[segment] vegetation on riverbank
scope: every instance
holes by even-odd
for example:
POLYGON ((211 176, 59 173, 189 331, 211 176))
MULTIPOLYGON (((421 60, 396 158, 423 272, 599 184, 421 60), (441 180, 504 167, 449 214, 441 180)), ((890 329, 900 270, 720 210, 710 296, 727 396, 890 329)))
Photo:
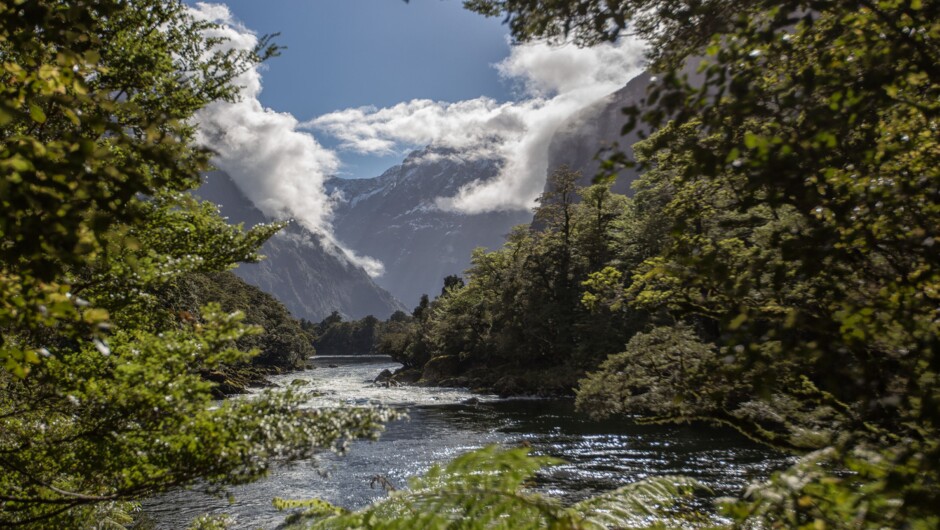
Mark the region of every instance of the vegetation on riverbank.
POLYGON ((649 227, 638 220, 628 198, 611 192, 605 183, 581 189, 575 184, 581 176, 564 168, 550 177, 550 190, 542 195, 533 226, 519 226, 511 233, 504 248, 489 253, 479 248, 473 255, 471 268, 466 271, 466 281, 455 282, 433 301, 424 300, 394 336, 384 335, 379 339, 383 351, 410 369, 420 369, 422 383, 497 391, 502 394, 572 395, 580 377, 600 364, 607 356, 620 350, 631 335, 644 327, 652 318, 644 311, 614 311, 592 312, 581 300, 592 273, 614 264, 636 263, 644 257, 636 253, 636 238, 654 238, 643 231, 649 227))
MULTIPOLYGON (((248 230, 226 224, 212 204, 199 202, 186 192, 198 186, 211 154, 197 146, 194 113, 216 102, 238 99, 238 77, 278 50, 262 38, 252 50, 229 49, 222 28, 195 16, 183 3, 170 0, 99 0, 69 1, 0 2, 0 169, 0 484, 0 526, 35 528, 85 528, 132 525, 134 501, 169 489, 192 486, 215 492, 259 478, 275 463, 305 459, 350 437, 374 435, 386 414, 360 410, 309 411, 301 407, 306 398, 292 389, 263 392, 249 400, 214 401, 218 390, 212 374, 251 363, 256 354, 239 347, 260 347, 291 338, 245 324, 245 314, 223 310, 225 304, 261 304, 280 311, 222 273, 238 262, 260 260, 256 249, 281 226, 265 224, 248 230)), ((273 358, 274 363, 295 364, 291 358, 273 358)), ((268 314, 258 314, 258 324, 268 324, 268 314)))
MULTIPOLYGON (((938 437, 940 350, 940 233, 940 3, 920 0, 809 2, 612 3, 599 1, 470 0, 469 7, 487 15, 505 15, 516 39, 576 37, 588 44, 616 38, 627 28, 650 40, 654 67, 659 73, 644 105, 624 112, 656 131, 633 149, 642 170, 634 198, 614 207, 608 225, 600 207, 590 216, 591 198, 569 209, 563 180, 539 204, 535 226, 515 230, 502 250, 476 254, 465 284, 429 304, 394 350, 396 356, 412 368, 435 372, 448 365, 456 378, 480 365, 497 374, 509 366, 593 370, 578 388, 578 406, 593 415, 642 414, 650 421, 708 420, 730 425, 757 441, 805 455, 800 462, 725 510, 741 527, 848 528, 935 528, 939 523, 940 441, 938 437), (694 83, 682 72, 700 65, 694 83), (578 232, 578 218, 596 221, 578 232), (603 339, 622 341, 608 350, 603 339)), ((615 154, 606 166, 635 162, 615 154)), ((602 183, 581 193, 604 193, 602 183)))
MULTIPOLYGON (((383 323, 373 316, 369 315, 361 319, 352 321, 344 321, 342 316, 335 310, 331 315, 318 323, 313 323, 305 320, 301 322, 302 329, 310 335, 314 349, 322 355, 377 355, 377 340, 382 331, 383 323)), ((396 311, 390 318, 391 323, 399 318, 400 311, 396 311)))
POLYGON ((311 336, 301 328, 301 323, 293 318, 284 305, 269 294, 245 282, 229 271, 217 272, 196 272, 180 276, 161 286, 157 295, 162 301, 162 310, 174 313, 180 318, 197 322, 203 320, 202 307, 209 303, 217 303, 227 313, 238 312, 244 315, 244 324, 260 329, 257 334, 243 336, 235 341, 235 346, 242 351, 253 351, 257 353, 247 362, 205 371, 201 375, 216 384, 215 393, 220 396, 243 393, 250 387, 260 387, 271 386, 265 375, 306 368, 308 359, 315 354, 311 336))

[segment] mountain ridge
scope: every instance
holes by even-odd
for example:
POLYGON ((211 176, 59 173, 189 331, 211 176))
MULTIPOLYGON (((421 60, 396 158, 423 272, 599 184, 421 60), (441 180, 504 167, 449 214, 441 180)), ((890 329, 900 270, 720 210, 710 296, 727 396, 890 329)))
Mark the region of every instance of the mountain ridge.
MULTIPOLYGON (((333 247, 296 222, 290 224, 266 242, 260 249, 267 259, 255 264, 241 263, 233 272, 247 282, 273 295, 285 305, 295 317, 318 322, 335 310, 348 318, 362 318, 370 314, 381 319, 387 318, 390 314, 405 307, 388 292, 377 285, 362 268, 355 264, 338 248, 333 247)), ((251 203, 227 174, 218 170, 206 175, 196 195, 219 205, 221 213, 234 223, 243 223, 248 226, 274 221, 251 203)))
POLYGON ((326 183, 327 191, 336 197, 333 222, 336 237, 355 251, 380 260, 385 266, 385 274, 375 279, 377 283, 408 304, 416 304, 421 294, 436 295, 440 290, 445 276, 462 273, 470 264, 471 251, 476 247, 497 248, 514 225, 530 222, 532 214, 528 211, 494 212, 483 214, 466 214, 439 209, 436 198, 453 196, 464 186, 475 181, 493 179, 501 168, 497 160, 463 157, 456 150, 428 147, 409 154, 403 162, 370 179, 351 179, 331 178, 326 183))
MULTIPOLYGON (((554 170, 564 165, 582 173, 581 185, 588 186, 600 170, 603 157, 598 157, 599 151, 604 148, 614 148, 620 150, 629 157, 633 156, 632 145, 640 140, 640 133, 645 130, 642 125, 625 135, 621 136, 621 130, 628 120, 621 110, 622 108, 642 104, 653 76, 648 72, 643 72, 632 79, 622 88, 575 113, 557 129, 549 145, 549 174, 554 170)), ((637 175, 635 168, 623 168, 618 173, 618 177, 612 185, 612 191, 630 196, 633 194, 631 186, 637 175)))

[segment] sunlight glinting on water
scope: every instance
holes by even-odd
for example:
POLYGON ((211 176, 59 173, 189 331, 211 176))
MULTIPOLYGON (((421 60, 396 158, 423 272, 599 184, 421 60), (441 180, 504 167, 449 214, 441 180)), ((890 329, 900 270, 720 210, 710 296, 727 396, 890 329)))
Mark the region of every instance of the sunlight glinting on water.
POLYGON ((575 411, 570 400, 508 399, 470 394, 468 390, 406 386, 389 388, 372 382, 382 370, 400 367, 387 359, 334 358, 318 360, 316 369, 272 377, 279 386, 295 385, 310 395, 310 407, 361 406, 384 406, 408 410, 408 418, 389 423, 378 442, 354 441, 345 456, 326 452, 309 461, 277 468, 264 480, 230 489, 235 499, 232 503, 194 491, 177 491, 144 502, 144 511, 156 520, 158 529, 182 528, 201 513, 230 514, 238 529, 276 528, 287 515, 276 511, 270 501, 275 497, 294 499, 319 498, 347 508, 359 508, 385 495, 381 488, 373 488, 372 478, 380 474, 397 487, 406 486, 408 478, 422 473, 435 463, 444 463, 462 453, 493 443, 512 445, 527 443, 536 454, 545 454, 564 459, 563 464, 542 471, 534 487, 572 502, 656 475, 683 475, 698 479, 722 495, 735 494, 753 480, 762 479, 787 462, 787 458, 750 443, 731 431, 700 425, 637 425, 625 418, 596 422, 575 411), (471 396, 480 400, 467 403, 471 396))

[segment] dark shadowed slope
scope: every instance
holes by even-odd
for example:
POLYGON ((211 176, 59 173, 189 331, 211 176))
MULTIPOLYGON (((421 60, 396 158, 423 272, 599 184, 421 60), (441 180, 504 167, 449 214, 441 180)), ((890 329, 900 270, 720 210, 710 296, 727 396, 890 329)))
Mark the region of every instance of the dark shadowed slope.
MULTIPOLYGON (((298 318, 319 321, 335 310, 350 318, 360 318, 370 314, 383 319, 402 306, 391 294, 375 284, 365 271, 345 258, 340 251, 328 248, 310 232, 296 223, 292 223, 268 241, 261 249, 268 259, 256 264, 242 264, 234 271, 238 276, 278 298, 298 318)), ((233 223, 243 223, 247 226, 271 221, 248 200, 225 173, 213 172, 206 177, 203 185, 197 192, 199 196, 220 205, 222 213, 233 223)))
MULTIPOLYGON (((623 107, 638 104, 645 96, 652 75, 645 72, 630 81, 623 88, 577 113, 564 123, 555 134, 549 147, 549 172, 563 165, 577 171, 581 171, 583 176, 582 185, 589 185, 600 168, 600 162, 597 158, 598 151, 605 147, 616 146, 632 157, 631 146, 639 140, 638 129, 621 137, 621 130, 628 118, 620 111, 623 107)), ((633 169, 625 169, 620 172, 613 188, 614 192, 632 195, 630 187, 637 175, 633 169)))

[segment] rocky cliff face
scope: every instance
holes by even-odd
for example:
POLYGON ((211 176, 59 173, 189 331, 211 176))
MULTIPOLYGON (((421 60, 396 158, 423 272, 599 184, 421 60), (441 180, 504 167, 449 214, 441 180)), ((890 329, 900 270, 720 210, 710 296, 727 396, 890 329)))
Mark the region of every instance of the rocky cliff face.
MULTIPOLYGON (((563 124, 554 135, 549 148, 549 172, 563 165, 583 173, 582 185, 590 185, 593 178, 599 171, 602 158, 596 159, 600 149, 615 146, 629 156, 633 156, 631 146, 639 140, 638 132, 643 128, 638 128, 626 135, 621 136, 621 130, 628 118, 620 111, 624 107, 639 104, 644 98, 651 79, 650 73, 643 73, 632 80, 620 90, 578 112, 563 124)), ((613 187, 614 192, 632 195, 630 186, 637 175, 634 169, 626 169, 621 171, 613 187)))
MULTIPOLYGON (((335 310, 350 318, 360 318, 370 314, 383 320, 396 310, 405 308, 390 293, 375 284, 362 268, 352 263, 337 249, 330 248, 302 226, 293 223, 265 243, 261 251, 268 259, 256 264, 241 264, 234 272, 247 282, 273 295, 285 305, 296 318, 319 321, 335 310)), ((248 200, 225 173, 214 172, 206 176, 203 186, 195 193, 202 198, 220 205, 221 212, 233 223, 243 223, 247 226, 271 221, 248 200)))
POLYGON ((431 148, 412 153, 402 164, 393 167, 376 178, 351 180, 335 178, 327 182, 328 191, 337 195, 338 201, 334 214, 334 227, 337 238, 358 253, 379 259, 385 266, 385 273, 375 281, 409 306, 416 305, 422 292, 434 296, 441 291, 444 277, 451 274, 460 274, 468 267, 471 252, 475 247, 498 248, 512 227, 531 220, 532 214, 526 211, 500 212, 472 215, 443 211, 435 205, 435 198, 452 196, 465 184, 494 177, 499 169, 498 163, 491 160, 467 160, 455 152, 431 148))
MULTIPOLYGON (((644 72, 631 80, 621 89, 580 111, 566 121, 556 132, 552 139, 549 150, 549 172, 563 165, 582 172, 582 185, 590 185, 600 169, 600 162, 605 156, 597 157, 599 150, 606 147, 614 147, 629 157, 633 156, 632 145, 640 140, 641 135, 648 136, 651 132, 646 124, 639 121, 633 131, 621 136, 621 131, 628 119, 621 109, 636 106, 643 110, 648 90, 654 78, 650 72, 644 72)), ((704 74, 697 71, 703 57, 694 56, 686 59, 678 74, 694 87, 701 86, 704 80, 704 74)), ((620 171, 612 188, 615 192, 633 196, 631 185, 637 176, 636 169, 628 168, 620 171)))

